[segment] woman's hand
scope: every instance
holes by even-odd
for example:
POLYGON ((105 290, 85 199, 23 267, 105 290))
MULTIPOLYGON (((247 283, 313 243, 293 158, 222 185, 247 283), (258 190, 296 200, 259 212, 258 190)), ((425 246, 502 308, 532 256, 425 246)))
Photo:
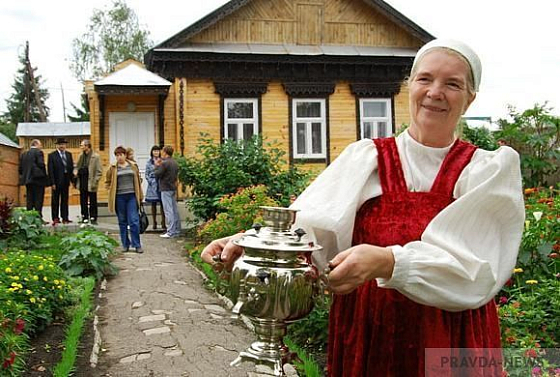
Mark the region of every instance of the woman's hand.
POLYGON ((220 255, 220 261, 228 267, 232 265, 238 257, 242 255, 243 251, 243 248, 234 244, 232 241, 239 238, 243 235, 241 233, 232 236, 226 237, 219 239, 213 241, 204 248, 201 254, 201 257, 203 261, 210 264, 214 264, 216 262, 213 260, 213 256, 220 255))
POLYGON ((394 264, 395 263, 393 254, 390 248, 381 247, 365 244, 361 244, 350 248, 340 253, 333 258, 329 264, 332 270, 329 274, 329 286, 333 293, 341 294, 345 294, 349 293, 365 282, 377 278, 381 278, 390 279, 392 275, 394 264))

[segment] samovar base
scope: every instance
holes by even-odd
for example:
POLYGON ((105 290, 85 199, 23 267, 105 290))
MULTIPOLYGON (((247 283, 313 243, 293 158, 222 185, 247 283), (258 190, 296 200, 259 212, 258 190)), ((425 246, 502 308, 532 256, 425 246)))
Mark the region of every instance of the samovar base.
POLYGON ((254 362, 257 365, 264 365, 272 368, 274 376, 284 376, 283 366, 286 364, 298 359, 297 354, 289 351, 288 347, 283 342, 283 338, 286 334, 287 330, 287 326, 286 322, 273 320, 250 317, 255 329, 258 340, 252 343, 250 347, 240 353, 235 360, 231 362, 230 366, 234 366, 239 364, 244 361, 254 362))
POLYGON ((282 344, 279 345, 275 344, 273 348, 270 344, 264 344, 258 341, 252 344, 248 349, 239 353, 238 357, 230 363, 230 366, 235 366, 245 361, 252 362, 257 365, 264 365, 271 368, 274 376, 284 376, 283 366, 298 359, 297 353, 290 352, 286 346, 282 344))

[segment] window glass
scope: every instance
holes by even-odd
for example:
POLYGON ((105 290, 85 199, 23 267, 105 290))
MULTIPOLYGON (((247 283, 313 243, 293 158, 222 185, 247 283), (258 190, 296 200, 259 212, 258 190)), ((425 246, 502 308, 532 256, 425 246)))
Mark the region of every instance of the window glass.
POLYGON ((323 153, 322 152, 322 130, 321 123, 314 122, 311 126, 312 149, 312 153, 317 154, 323 153))
POLYGON ((305 154, 306 152, 306 124, 304 123, 297 123, 296 128, 296 133, 297 133, 296 137, 297 143, 297 153, 300 154, 305 154))
POLYGON ((229 102, 227 105, 228 118, 232 118, 236 119, 243 118, 253 118, 253 103, 241 102, 229 102))
POLYGON ((227 136, 229 139, 238 140, 237 131, 238 129, 237 124, 233 123, 231 123, 227 125, 228 133, 227 131, 227 136))
POLYGON ((364 112, 363 116, 366 117, 385 117, 387 113, 387 107, 385 102, 377 102, 367 101, 369 102, 364 102, 364 112))
POLYGON ((321 103, 317 102, 298 102, 297 105, 296 116, 299 118, 306 118, 321 117, 321 103))
POLYGON ((249 140, 254 134, 254 125, 251 123, 244 123, 243 126, 243 139, 245 140, 249 140))
POLYGON ((363 137, 366 138, 370 139, 373 138, 373 123, 371 122, 364 122, 363 125, 363 137))

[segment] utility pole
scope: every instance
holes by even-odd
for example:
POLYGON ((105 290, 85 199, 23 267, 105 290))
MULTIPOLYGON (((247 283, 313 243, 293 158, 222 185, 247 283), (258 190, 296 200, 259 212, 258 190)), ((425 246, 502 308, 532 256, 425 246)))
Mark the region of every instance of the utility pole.
MULTIPOLYGON (((30 42, 26 41, 25 58, 25 62, 28 74, 27 77, 29 83, 30 81, 33 88, 35 99, 35 101, 39 111, 39 115, 41 122, 47 122, 46 116, 41 100, 40 95, 37 84, 34 78, 32 66, 31 67, 29 56, 29 43, 30 42)), ((26 110, 28 115, 30 112, 30 105, 26 110)), ((29 98, 26 100, 28 101, 31 99, 29 98)), ((26 116, 29 117, 29 115, 26 116)), ((28 121, 30 120, 25 120, 28 121)))
POLYGON ((63 122, 66 122, 67 120, 66 116, 65 103, 64 93, 62 83, 60 82, 61 93, 62 97, 63 115, 63 122))

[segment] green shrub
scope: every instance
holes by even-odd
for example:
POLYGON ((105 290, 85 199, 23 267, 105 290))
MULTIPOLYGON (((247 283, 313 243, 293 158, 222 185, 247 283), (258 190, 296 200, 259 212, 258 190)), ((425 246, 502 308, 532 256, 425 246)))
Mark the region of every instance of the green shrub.
POLYGON ((485 127, 470 127, 466 124, 464 124, 462 130, 462 139, 463 139, 483 149, 487 150, 492 151, 498 148, 498 145, 491 131, 485 127))
POLYGON ((40 237, 47 234, 47 232, 43 225, 43 221, 36 210, 29 211, 21 208, 17 208, 12 211, 10 219, 10 228, 7 245, 11 248, 22 249, 32 249, 37 247, 40 243, 39 241, 40 237))
POLYGON ((98 280, 105 275, 110 274, 115 274, 118 270, 111 262, 109 258, 115 253, 115 248, 118 244, 116 241, 100 232, 90 228, 86 228, 77 233, 68 235, 62 239, 61 243, 64 253, 60 260, 59 264, 69 276, 87 276, 94 273, 98 280))
POLYGON ((220 144, 215 144, 213 140, 203 134, 197 147, 197 157, 178 157, 177 161, 179 165, 179 180, 184 184, 190 187, 192 196, 187 203, 194 214, 203 220, 213 218, 216 213, 220 211, 219 206, 220 199, 225 195, 234 193, 240 188, 264 184, 268 189, 268 196, 274 199, 280 206, 288 206, 291 202, 292 197, 299 194, 308 184, 310 174, 299 170, 294 166, 286 167, 285 153, 272 143, 265 143, 259 138, 255 138, 250 141, 243 143, 227 140, 220 144))
POLYGON ((497 122, 500 128, 496 136, 518 151, 521 157, 521 165, 525 187, 533 187, 546 186, 555 182, 549 182, 551 176, 559 170, 560 148, 560 117, 551 115, 552 109, 545 104, 541 105, 537 104, 531 109, 519 112, 513 107, 509 106, 509 116, 511 120, 501 119, 497 122))

